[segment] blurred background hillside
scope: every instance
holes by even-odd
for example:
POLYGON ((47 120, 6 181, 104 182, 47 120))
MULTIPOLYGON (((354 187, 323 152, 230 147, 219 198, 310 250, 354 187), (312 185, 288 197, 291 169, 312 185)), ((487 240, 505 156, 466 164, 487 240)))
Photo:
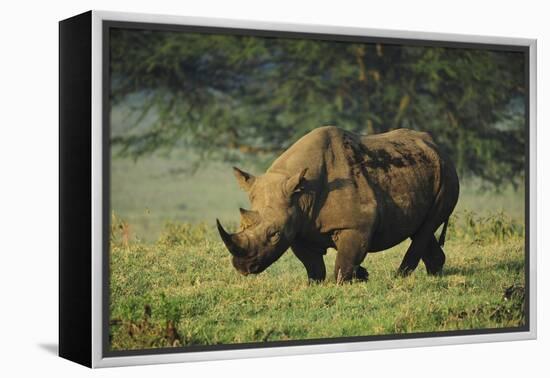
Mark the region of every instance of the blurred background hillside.
POLYGON ((316 127, 330 124, 367 135, 404 127, 430 132, 436 141, 454 160, 460 175, 462 187, 459 209, 480 212, 504 211, 518 220, 523 220, 524 208, 525 97, 524 54, 519 52, 370 43, 350 43, 337 41, 114 29, 111 33, 111 140, 112 147, 111 209, 129 223, 133 237, 154 240, 166 221, 213 222, 216 216, 227 222, 238 221, 238 207, 248 207, 246 196, 238 188, 230 169, 233 164, 256 174, 262 173, 278 155, 299 138, 316 127))

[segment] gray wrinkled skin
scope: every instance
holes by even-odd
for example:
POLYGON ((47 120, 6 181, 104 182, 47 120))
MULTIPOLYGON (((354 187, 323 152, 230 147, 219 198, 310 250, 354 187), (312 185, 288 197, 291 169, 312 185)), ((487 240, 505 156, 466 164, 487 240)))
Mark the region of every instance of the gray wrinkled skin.
POLYGON ((299 140, 280 156, 264 174, 256 177, 234 167, 234 173, 241 188, 247 192, 251 203, 251 210, 241 209, 241 227, 236 234, 228 234, 218 221, 220 236, 233 256, 232 263, 241 274, 260 273, 268 267, 290 247, 306 268, 309 279, 313 281, 324 280, 326 275, 323 257, 328 248, 335 248, 337 252, 334 276, 339 283, 355 279, 366 280, 368 276, 366 269, 360 266, 368 253, 383 251, 411 237, 412 242, 398 270, 403 275, 411 273, 422 259, 429 274, 439 274, 446 260, 442 249, 448 220, 458 200, 459 184, 454 164, 437 148, 429 134, 405 129, 369 136, 358 135, 332 126, 326 126, 313 130, 299 140), (434 233, 444 223, 440 241, 436 240, 434 233))

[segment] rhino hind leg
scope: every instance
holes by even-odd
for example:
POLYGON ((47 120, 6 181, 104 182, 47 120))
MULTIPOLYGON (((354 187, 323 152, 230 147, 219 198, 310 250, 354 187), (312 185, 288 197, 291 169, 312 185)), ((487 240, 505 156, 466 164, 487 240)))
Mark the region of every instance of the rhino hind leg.
POLYGON ((397 274, 401 276, 407 276, 413 272, 417 267, 421 259, 425 257, 427 251, 431 251, 432 243, 432 238, 435 242, 435 238, 433 234, 432 228, 425 225, 423 228, 412 237, 412 241, 398 269, 397 274))
POLYGON ((406 276, 412 273, 417 267, 421 259, 425 264, 428 274, 436 275, 441 273, 445 260, 445 255, 442 249, 439 245, 431 229, 426 229, 413 236, 412 242, 407 251, 397 272, 401 276, 406 276))
MULTIPOLYGON (((445 256, 439 244, 435 238, 434 234, 441 224, 446 224, 456 204, 458 197, 458 180, 454 172, 447 170, 445 179, 438 193, 432 209, 428 213, 426 220, 417 232, 411 237, 412 242, 404 257, 397 273, 402 276, 406 276, 413 272, 422 258, 430 275, 440 273, 445 261, 445 256)), ((442 242, 445 240, 442 235, 442 242)))
POLYGON ((445 262, 445 255, 441 247, 434 236, 430 241, 429 245, 422 257, 424 263, 428 274, 433 275, 438 275, 442 273, 443 266, 445 262))
POLYGON ((413 272, 416 268, 422 256, 422 251, 417 240, 419 239, 413 239, 398 269, 397 274, 400 276, 407 276, 413 272))

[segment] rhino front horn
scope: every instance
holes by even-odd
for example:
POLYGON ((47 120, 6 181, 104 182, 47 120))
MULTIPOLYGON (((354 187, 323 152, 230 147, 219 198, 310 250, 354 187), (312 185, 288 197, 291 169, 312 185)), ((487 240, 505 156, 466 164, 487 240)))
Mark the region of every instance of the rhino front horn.
POLYGON ((238 235, 234 234, 228 234, 224 229, 218 219, 216 219, 218 231, 225 245, 232 255, 237 257, 241 257, 246 256, 247 252, 243 245, 243 240, 238 235))

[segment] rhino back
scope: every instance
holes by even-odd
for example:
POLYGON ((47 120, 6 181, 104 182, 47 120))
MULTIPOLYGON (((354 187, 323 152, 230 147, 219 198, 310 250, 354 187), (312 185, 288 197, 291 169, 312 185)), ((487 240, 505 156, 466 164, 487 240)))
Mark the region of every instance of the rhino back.
POLYGON ((403 129, 370 136, 361 136, 330 125, 313 130, 297 141, 274 162, 268 171, 284 173, 290 176, 308 167, 306 177, 310 185, 304 199, 309 205, 310 211, 307 215, 308 234, 318 233, 327 234, 340 229, 375 227, 371 251, 386 249, 413 235, 425 219, 435 199, 441 180, 441 156, 429 134, 403 129))
POLYGON ((330 154, 330 146, 333 132, 340 129, 329 126, 325 126, 313 130, 301 138, 280 155, 273 163, 267 172, 273 172, 282 173, 291 176, 300 172, 303 168, 308 168, 308 172, 307 177, 311 179, 316 178, 321 175, 325 168, 326 153, 330 154))

